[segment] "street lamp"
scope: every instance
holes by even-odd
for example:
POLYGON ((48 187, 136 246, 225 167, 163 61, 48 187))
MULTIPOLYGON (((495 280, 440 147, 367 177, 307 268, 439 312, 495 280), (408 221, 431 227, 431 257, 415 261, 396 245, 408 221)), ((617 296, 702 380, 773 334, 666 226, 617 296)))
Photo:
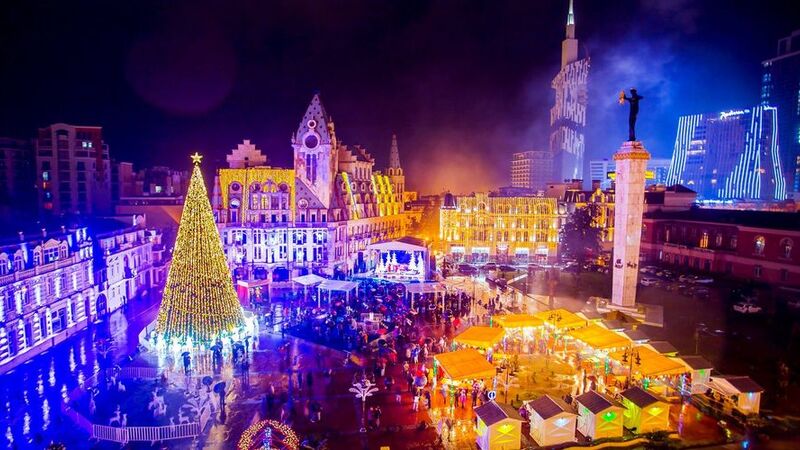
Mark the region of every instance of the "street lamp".
POLYGON ((371 396, 373 393, 378 391, 376 385, 364 377, 360 382, 354 382, 349 391, 355 394, 355 397, 362 400, 362 422, 360 430, 361 434, 366 432, 365 419, 365 407, 366 399, 371 396))
POLYGON ((641 365, 641 359, 639 350, 635 349, 632 347, 625 350, 622 356, 622 363, 628 363, 629 373, 626 379, 626 389, 630 387, 630 384, 633 372, 634 361, 638 367, 641 365))
MULTIPOLYGON (((558 323, 563 320, 561 314, 557 312, 553 312, 548 315, 547 321, 553 325, 554 331, 553 330, 554 341, 553 352, 555 352, 556 341, 558 338, 558 323)), ((550 349, 546 348, 546 370, 550 370, 549 369, 550 349)))

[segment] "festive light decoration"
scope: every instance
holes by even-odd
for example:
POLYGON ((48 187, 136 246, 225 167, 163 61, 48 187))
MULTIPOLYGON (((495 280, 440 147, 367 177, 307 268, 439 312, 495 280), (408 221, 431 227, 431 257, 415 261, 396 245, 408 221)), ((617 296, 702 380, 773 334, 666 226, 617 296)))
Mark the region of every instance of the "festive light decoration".
POLYGON ((299 440, 295 432, 288 426, 280 422, 273 420, 264 420, 255 423, 246 429, 241 436, 237 446, 237 450, 260 450, 265 448, 265 444, 269 441, 270 450, 274 449, 283 450, 297 450, 299 446, 299 440), (269 436, 268 440, 265 436, 269 436))
POLYGON ((244 316, 233 286, 231 278, 199 165, 201 156, 196 154, 191 157, 195 163, 185 202, 170 268, 158 317, 155 331, 164 344, 171 342, 173 347, 193 343, 213 343, 216 339, 236 335, 244 326, 244 316))

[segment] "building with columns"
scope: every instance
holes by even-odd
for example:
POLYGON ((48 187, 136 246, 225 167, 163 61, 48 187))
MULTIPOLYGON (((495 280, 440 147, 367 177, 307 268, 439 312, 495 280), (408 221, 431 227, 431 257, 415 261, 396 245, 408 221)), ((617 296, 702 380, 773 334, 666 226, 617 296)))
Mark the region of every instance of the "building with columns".
POLYGON ((266 157, 247 140, 228 156, 229 167, 218 170, 213 191, 212 204, 228 259, 241 289, 248 291, 292 275, 312 271, 329 274, 339 273, 352 274, 366 271, 372 267, 366 251, 368 245, 405 236, 407 218, 403 206, 404 177, 396 138, 392 139, 389 168, 383 173, 375 170, 375 160, 363 146, 345 144, 338 139, 334 124, 317 94, 312 98, 291 141, 294 151, 293 168, 277 168, 266 165, 266 157))
POLYGON ((557 257, 561 213, 557 199, 529 196, 515 197, 489 193, 475 193, 463 196, 455 196, 448 193, 444 198, 440 211, 439 238, 445 253, 454 260, 474 263, 495 262, 523 264, 532 263, 553 263, 557 257))
POLYGON ((650 155, 639 141, 626 141, 614 156, 616 165, 614 226, 612 303, 619 307, 631 308, 635 305, 639 268, 642 227, 642 218, 645 206, 645 171, 650 155))

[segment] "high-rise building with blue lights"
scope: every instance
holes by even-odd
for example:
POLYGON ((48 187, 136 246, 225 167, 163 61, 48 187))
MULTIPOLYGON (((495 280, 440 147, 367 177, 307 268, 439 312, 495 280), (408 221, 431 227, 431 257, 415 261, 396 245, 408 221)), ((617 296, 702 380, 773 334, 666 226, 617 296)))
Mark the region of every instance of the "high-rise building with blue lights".
POLYGON ((779 40, 775 57, 762 62, 763 71, 762 75, 761 98, 762 104, 778 107, 778 118, 777 122, 781 132, 779 139, 782 166, 789 190, 796 192, 800 191, 800 30, 796 30, 790 35, 779 40))
POLYGON ((753 108, 717 113, 688 115, 680 118, 671 165, 666 184, 681 184, 696 191, 700 200, 760 200, 767 201, 782 200, 786 198, 786 185, 781 166, 778 137, 778 122, 777 107, 762 105, 753 108))
POLYGON ((573 3, 570 0, 566 29, 566 36, 562 43, 561 69, 550 84, 555 91, 555 102, 550 112, 551 135, 549 144, 552 157, 553 174, 548 181, 561 181, 569 179, 583 179, 583 173, 585 141, 584 132, 586 121, 588 76, 590 64, 589 58, 578 59, 578 41, 575 37, 575 25, 573 3))

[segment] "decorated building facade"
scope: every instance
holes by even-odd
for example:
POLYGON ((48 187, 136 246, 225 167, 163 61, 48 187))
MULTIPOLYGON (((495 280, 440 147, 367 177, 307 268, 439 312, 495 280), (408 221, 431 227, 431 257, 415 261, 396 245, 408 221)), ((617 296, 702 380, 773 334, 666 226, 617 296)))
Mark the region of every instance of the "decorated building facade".
POLYGON ((557 254, 560 217, 558 201, 554 198, 526 196, 519 197, 503 196, 492 193, 475 193, 465 196, 456 196, 446 193, 440 212, 440 240, 446 253, 456 261, 481 262, 495 261, 499 262, 522 263, 536 262, 540 263, 555 262, 557 254))
POLYGON ((314 95, 291 141, 294 152, 293 168, 277 168, 267 165, 267 157, 247 140, 228 156, 229 167, 218 170, 214 188, 213 206, 229 264, 239 280, 274 280, 277 270, 285 274, 296 269, 334 274, 363 272, 367 269, 366 250, 368 245, 405 236, 407 218, 403 206, 405 179, 400 164, 396 136, 392 141, 389 167, 385 173, 374 170, 375 160, 363 146, 345 144, 338 140, 333 121, 324 108, 319 95, 314 95))
POLYGON ((145 294, 158 277, 162 252, 159 233, 138 227, 121 227, 96 234, 91 234, 99 226, 83 226, 72 229, 63 228, 54 232, 43 231, 35 237, 21 233, 17 242, 0 246, 0 370, 9 370, 51 347, 84 328, 91 322, 118 309, 139 295, 145 294))

